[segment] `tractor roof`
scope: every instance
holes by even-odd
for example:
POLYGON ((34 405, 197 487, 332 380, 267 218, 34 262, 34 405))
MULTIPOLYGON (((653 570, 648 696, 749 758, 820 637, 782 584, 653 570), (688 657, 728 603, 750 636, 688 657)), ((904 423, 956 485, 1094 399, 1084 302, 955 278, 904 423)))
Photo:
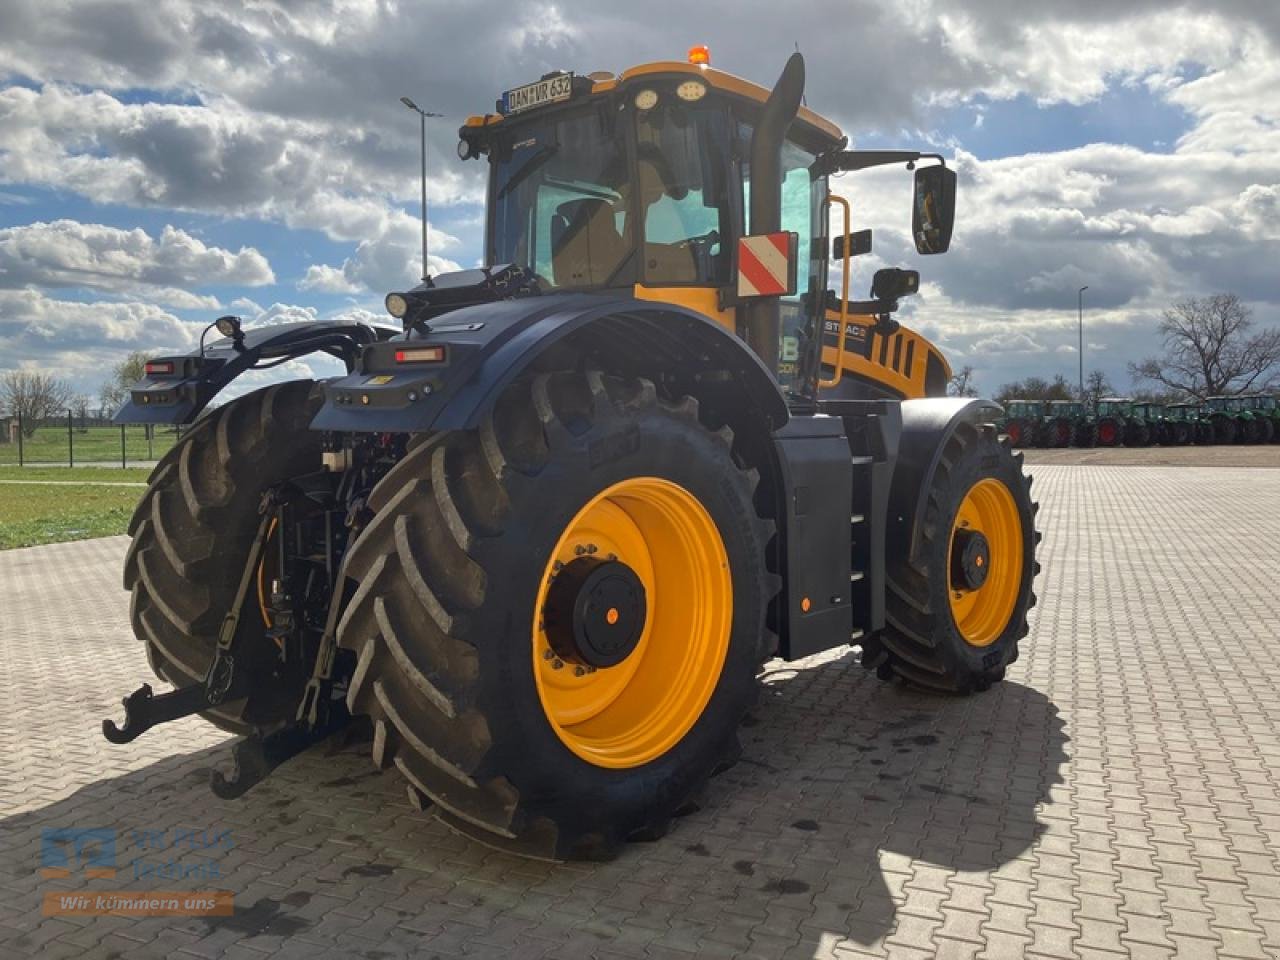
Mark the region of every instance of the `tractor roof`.
MULTIPOLYGON (((603 95, 641 78, 652 80, 698 78, 717 91, 750 103, 763 105, 772 91, 768 88, 706 65, 673 61, 658 61, 633 67, 617 75, 606 72, 596 72, 588 75, 592 83, 589 96, 603 95)), ((844 139, 839 127, 807 107, 801 105, 795 122, 834 144, 844 139)), ((466 127, 490 127, 507 120, 502 114, 495 113, 468 117, 466 127)), ((537 113, 537 107, 527 113, 537 113)))

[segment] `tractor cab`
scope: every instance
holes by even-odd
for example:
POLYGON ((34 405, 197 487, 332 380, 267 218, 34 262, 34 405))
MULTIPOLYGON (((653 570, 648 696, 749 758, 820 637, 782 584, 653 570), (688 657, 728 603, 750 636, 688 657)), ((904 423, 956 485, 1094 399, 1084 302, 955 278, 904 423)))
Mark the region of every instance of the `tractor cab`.
POLYGON ((1014 400, 1005 404, 1005 415, 1007 419, 1015 419, 1038 420, 1044 417, 1044 404, 1038 401, 1014 400))
POLYGON ((1237 396, 1214 396, 1207 398, 1205 405, 1209 411, 1216 413, 1242 413, 1246 409, 1244 400, 1237 396))
MULTIPOLYGON (((939 157, 911 152, 844 151, 847 140, 835 125, 800 104, 804 80, 803 60, 794 56, 773 91, 710 67, 707 50, 691 50, 689 62, 654 62, 615 74, 555 72, 501 94, 492 113, 472 117, 461 127, 458 154, 463 160, 485 158, 489 167, 484 263, 518 267, 527 286, 542 294, 572 292, 621 294, 683 307, 708 317, 748 342, 788 395, 814 397, 820 387, 835 389, 845 374, 893 398, 944 394, 949 369, 938 350, 891 319, 900 298, 917 292, 919 279, 914 270, 877 271, 869 300, 850 300, 850 257, 870 251, 870 231, 853 232, 849 203, 829 190, 830 174, 897 162, 915 170, 914 191, 903 190, 904 208, 910 202, 916 246, 920 253, 943 253, 949 244, 954 210, 954 174, 939 157), (827 290, 831 259, 839 260, 841 294, 827 290), (840 206, 842 228, 832 242, 830 207, 840 206)), ((388 309, 408 326, 431 313, 440 277, 388 298, 388 309)))
POLYGON ((1123 398, 1102 398, 1097 401, 1097 412, 1099 417, 1130 418, 1133 414, 1133 403, 1131 399, 1123 398))
POLYGON ((1049 409, 1048 415, 1054 417, 1077 418, 1085 416, 1084 403, 1076 401, 1050 401, 1048 405, 1049 409))

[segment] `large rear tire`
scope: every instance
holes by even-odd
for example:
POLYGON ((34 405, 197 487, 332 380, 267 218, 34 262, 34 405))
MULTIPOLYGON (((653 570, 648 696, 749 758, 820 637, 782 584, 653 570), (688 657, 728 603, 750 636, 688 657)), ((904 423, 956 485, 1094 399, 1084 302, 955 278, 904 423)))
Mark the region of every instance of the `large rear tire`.
POLYGON ((1238 435, 1237 425, 1234 419, 1221 414, 1217 414, 1212 417, 1213 437, 1214 443, 1222 445, 1231 444, 1237 441, 1238 435))
POLYGON ((926 499, 925 514, 919 523, 923 540, 914 558, 902 550, 887 557, 886 628, 864 645, 863 665, 875 665, 882 679, 901 678, 928 689, 963 694, 984 690, 1004 677, 1007 666, 1017 658, 1019 641, 1028 633, 1027 613, 1034 604, 1033 580, 1039 568, 1034 555, 1039 536, 1033 524, 1037 506, 1030 497, 1031 479, 1022 471, 1022 454, 1015 455, 991 427, 963 424, 948 438, 926 499), (988 549, 970 555, 975 533, 982 535, 988 549), (963 576, 983 579, 977 587, 973 578, 958 586, 959 567, 972 560, 963 576))
POLYGON ((1073 432, 1072 445, 1078 448, 1092 448, 1098 444, 1098 430, 1096 422, 1084 421, 1076 424, 1073 432))
POLYGON ((732 431, 703 424, 694 398, 665 403, 648 381, 566 372, 543 374, 510 387, 479 430, 435 435, 418 441, 370 495, 374 518, 350 549, 346 572, 360 584, 339 625, 339 644, 358 655, 347 703, 374 720, 374 761, 383 767, 394 764, 408 780, 410 799, 469 837, 514 853, 546 859, 607 859, 626 840, 659 836, 712 774, 738 758, 737 726, 756 697, 756 674, 777 644, 764 619, 778 580, 764 566, 773 524, 757 514, 753 501, 758 475, 735 454, 732 431), (630 570, 629 600, 607 607, 608 625, 644 624, 613 665, 583 664, 580 631, 606 630, 587 586, 603 567, 576 568, 603 561, 630 570))
POLYGON ((1109 417, 1104 417, 1098 421, 1097 429, 1098 445, 1104 447, 1119 447, 1124 440, 1124 425, 1122 420, 1109 417))
MULTIPOLYGON (((322 400, 308 379, 269 387, 239 398, 204 416, 158 463, 128 528, 132 541, 124 563, 124 587, 131 591, 131 618, 134 632, 144 643, 153 672, 176 687, 203 681, 213 658, 220 626, 233 601, 260 519, 258 511, 262 491, 275 482, 321 469, 321 435, 307 429, 322 400)), ((244 715, 245 700, 227 704, 203 715, 221 728, 240 733, 284 718, 287 697, 278 704, 255 704, 263 712, 250 718, 244 715)), ((241 612, 241 631, 263 631, 258 595, 252 593, 241 612)))

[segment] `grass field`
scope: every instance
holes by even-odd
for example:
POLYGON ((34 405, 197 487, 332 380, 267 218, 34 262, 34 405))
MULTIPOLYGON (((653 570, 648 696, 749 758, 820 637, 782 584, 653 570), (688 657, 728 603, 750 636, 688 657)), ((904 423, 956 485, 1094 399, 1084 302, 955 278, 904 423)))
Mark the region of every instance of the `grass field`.
MULTIPOLYGON (((89 426, 83 432, 77 428, 69 434, 65 424, 60 426, 46 426, 38 428, 32 437, 23 439, 22 459, 25 463, 68 464, 71 454, 77 463, 94 462, 120 464, 122 456, 122 432, 120 427, 106 426, 89 426)), ((177 436, 171 427, 154 427, 150 442, 144 427, 134 425, 123 428, 125 462, 140 462, 158 459, 176 442, 177 436)), ((0 444, 0 465, 16 465, 19 461, 19 445, 15 442, 0 444)))
POLYGON ((0 550, 124 533, 133 510, 143 492, 149 470, 145 469, 0 467, 0 550))

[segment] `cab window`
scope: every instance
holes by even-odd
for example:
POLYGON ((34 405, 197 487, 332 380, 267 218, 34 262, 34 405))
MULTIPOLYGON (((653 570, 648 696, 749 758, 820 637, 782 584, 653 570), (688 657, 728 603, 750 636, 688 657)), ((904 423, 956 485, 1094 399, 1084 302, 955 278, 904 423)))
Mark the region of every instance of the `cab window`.
POLYGON ((719 110, 667 104, 636 114, 636 205, 643 233, 642 268, 645 283, 666 285, 681 284, 721 286, 729 283, 730 259, 724 237, 732 236, 728 190, 727 121, 719 110))
MULTIPOLYGON (((821 256, 827 245, 828 227, 823 205, 826 195, 826 181, 812 179, 809 170, 816 156, 787 140, 782 149, 781 230, 798 234, 801 261, 798 265, 795 295, 780 298, 780 331, 778 380, 786 388, 796 382, 813 326, 809 292, 824 297, 826 285, 826 262, 821 256)), ((751 182, 749 163, 743 161, 743 211, 749 211, 751 182)), ((749 155, 752 127, 741 123, 739 130, 743 156, 749 155)), ((752 232, 748 222, 746 233, 752 232)))

